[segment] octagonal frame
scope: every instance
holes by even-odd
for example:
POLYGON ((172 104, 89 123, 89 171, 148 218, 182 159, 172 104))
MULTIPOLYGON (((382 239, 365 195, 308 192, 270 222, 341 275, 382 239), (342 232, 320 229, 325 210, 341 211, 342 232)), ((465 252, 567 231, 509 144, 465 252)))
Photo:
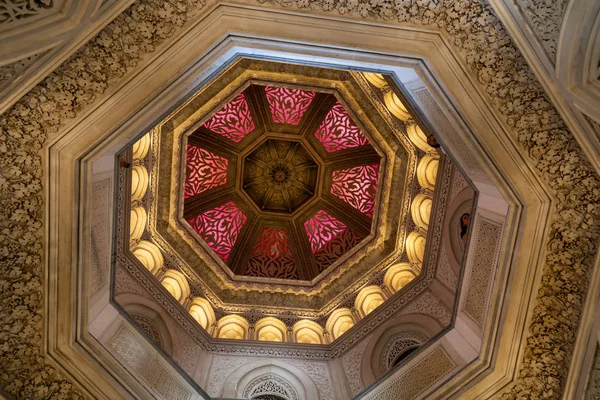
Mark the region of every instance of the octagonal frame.
POLYGON ((324 174, 325 172, 324 163, 305 138, 296 135, 273 133, 269 132, 259 138, 254 142, 248 146, 249 147, 238 155, 237 173, 240 178, 236 183, 238 191, 254 209, 259 218, 264 218, 275 217, 281 220, 292 220, 312 206, 316 204, 322 195, 323 183, 325 178, 324 174), (312 196, 305 201, 289 214, 265 211, 261 210, 251 197, 244 189, 242 180, 244 169, 244 159, 266 142, 273 139, 278 140, 292 141, 300 144, 305 151, 311 156, 318 168, 316 189, 312 196))
MULTIPOLYGON (((81 196, 86 201, 86 181, 90 176, 85 167, 103 150, 99 147, 89 151, 97 139, 103 137, 120 138, 118 145, 111 146, 114 151, 133 139, 134 125, 128 116, 134 107, 121 110, 114 109, 116 102, 99 104, 93 113, 73 124, 74 130, 52 141, 48 154, 51 169, 48 178, 54 185, 49 185, 49 234, 60 239, 54 247, 48 247, 48 270, 56 273, 46 275, 47 313, 55 318, 56 324, 45 324, 48 355, 75 379, 85 383, 97 397, 121 398, 120 390, 147 393, 121 366, 114 362, 108 354, 87 332, 87 318, 86 295, 76 306, 56 301, 57 296, 86 292, 81 283, 87 274, 80 266, 83 261, 82 254, 69 251, 74 243, 86 244, 78 235, 82 231, 80 214, 73 215, 71 205, 81 196), (100 126, 120 126, 120 129, 106 134, 100 126), (77 170, 82 172, 82 182, 74 185, 77 170), (107 116, 99 127, 93 125, 101 116, 107 116), (61 332, 76 332, 75 336, 64 336, 61 332), (78 285, 72 284, 71 276, 77 276, 78 285), (60 226, 64 228, 61 236, 57 235, 60 226), (114 369, 121 370, 121 374, 110 373, 114 369), (114 114, 107 114, 108 109, 114 110, 114 114)), ((449 106, 445 93, 452 93, 459 109, 468 111, 469 118, 462 118, 461 124, 470 128, 470 132, 484 132, 477 137, 485 144, 486 151, 482 151, 482 142, 469 145, 470 150, 478 150, 478 157, 485 159, 493 155, 497 167, 501 164, 507 177, 516 173, 527 182, 514 181, 509 185, 498 172, 489 170, 496 181, 503 181, 506 187, 503 192, 509 199, 510 207, 508 216, 511 226, 504 243, 514 243, 518 228, 528 248, 539 248, 530 244, 543 242, 547 228, 544 220, 551 207, 550 196, 506 133, 503 126, 489 110, 489 106, 458 69, 433 68, 432 62, 432 70, 454 84, 442 88, 434 84, 438 91, 436 99, 449 106), (473 103, 482 115, 476 116, 465 105, 473 103), (497 157, 505 151, 511 154, 509 158, 497 157), (465 92, 473 95, 461 97, 456 94, 465 92), (521 208, 521 204, 528 204, 527 213, 521 208), (524 224, 525 220, 532 220, 533 224, 524 224), (486 125, 492 130, 481 130, 486 125)), ((515 312, 499 311, 487 322, 488 328, 495 325, 494 334, 486 334, 489 348, 509 343, 511 350, 507 355, 497 357, 493 362, 503 370, 487 374, 461 389, 473 398, 487 396, 506 387, 518 365, 514 365, 523 344, 523 330, 511 329, 523 323, 531 310, 532 291, 539 280, 540 269, 516 268, 520 264, 539 266, 542 254, 535 251, 526 255, 520 253, 513 259, 503 247, 501 260, 514 268, 501 269, 503 277, 510 277, 508 283, 522 292, 521 296, 503 297, 508 287, 497 286, 493 291, 515 312), (497 330, 497 323, 502 315, 504 330, 497 330)), ((406 51, 415 55, 426 53, 443 65, 460 65, 442 39, 435 34, 412 31, 403 37, 406 51), (418 49, 409 42, 419 37, 431 45, 418 49)), ((150 67, 130 81, 119 95, 135 99, 134 104, 142 105, 150 93, 155 93, 166 81, 154 82, 146 86, 137 84, 151 71, 150 67)), ((383 39, 375 44, 370 38, 368 45, 353 33, 384 31, 392 28, 376 27, 363 24, 358 32, 346 32, 345 40, 354 40, 363 46, 384 48, 387 44, 397 49, 398 36, 390 43, 383 39)), ((314 18, 313 23, 319 24, 319 17, 281 15, 289 29, 284 33, 289 39, 298 33, 292 22, 293 18, 314 18)), ((229 25, 222 23, 219 31, 214 30, 203 38, 208 42, 220 37, 229 25)), ((480 375, 491 361, 487 359, 480 365, 471 365, 469 374, 480 375)), ((327 29, 343 29, 347 22, 342 20, 327 20, 327 29)), ((221 10, 211 18, 223 18, 230 23, 235 20, 235 13, 228 15, 221 10)), ((134 121, 137 126, 149 127, 154 119, 147 116, 134 121)), ((159 107, 172 99, 171 94, 152 102, 152 107, 159 107)), ((359 67, 383 72, 381 67, 365 61, 359 67)), ((250 9, 248 18, 255 18, 265 12, 250 9)), ((264 57, 270 44, 260 42, 261 52, 264 57)), ((256 27, 254 34, 260 36, 266 24, 256 27)), ((428 71, 424 77, 430 84, 434 83, 428 71)), ((175 66, 163 64, 167 71, 174 71, 175 66)), ((172 48, 160 56, 170 58, 168 53, 178 49, 172 48)), ((460 389, 445 387, 446 394, 460 389)), ((394 62, 385 56, 378 61, 394 62)), ((190 79, 189 70, 181 79, 190 79)), ((271 28, 282 21, 272 21, 271 28)), ((274 57, 283 57, 277 53, 270 53, 274 57)), ((362 60, 368 59, 365 54, 361 53, 362 60)), ((181 62, 189 62, 182 57, 181 62)))

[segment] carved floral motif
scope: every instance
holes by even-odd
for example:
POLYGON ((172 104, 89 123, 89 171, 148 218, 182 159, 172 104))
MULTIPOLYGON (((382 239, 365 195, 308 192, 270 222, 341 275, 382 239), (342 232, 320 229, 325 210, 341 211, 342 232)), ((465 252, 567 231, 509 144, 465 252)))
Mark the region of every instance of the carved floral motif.
POLYGON ((545 0, 517 0, 516 2, 528 21, 534 33, 540 41, 546 52, 553 63, 555 58, 557 49, 557 44, 560 33, 563 16, 569 0, 555 0, 551 1, 545 0))

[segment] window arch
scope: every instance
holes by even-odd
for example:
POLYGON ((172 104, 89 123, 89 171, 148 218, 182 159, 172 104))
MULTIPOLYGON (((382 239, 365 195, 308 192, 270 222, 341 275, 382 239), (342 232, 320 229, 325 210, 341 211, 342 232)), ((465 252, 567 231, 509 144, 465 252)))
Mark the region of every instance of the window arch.
POLYGON ((134 143, 132 147, 132 156, 134 161, 139 161, 143 160, 146 156, 150 148, 151 142, 150 133, 147 133, 134 143))
POLYGON ((130 240, 133 241, 140 239, 146 227, 147 217, 146 210, 142 207, 136 207, 131 210, 130 217, 130 240))
POLYGON ((425 188, 430 190, 434 190, 436 181, 439 164, 439 158, 429 155, 425 155, 420 161, 417 167, 417 178, 419 185, 425 188))
POLYGON ((432 197, 422 194, 417 194, 413 200, 411 204, 411 214, 412 218, 416 225, 426 230, 428 229, 432 206, 432 197))
POLYGON ((393 91, 388 91, 384 96, 384 101, 386 106, 391 113, 396 117, 402 121, 407 121, 413 119, 403 103, 393 91))
POLYGON ((163 267, 164 261, 162 253, 158 247, 154 243, 147 241, 142 240, 136 244, 132 247, 131 251, 135 256, 151 273, 155 274, 163 267))
POLYGON ((424 258, 425 247, 426 241, 424 236, 417 232, 412 232, 407 236, 406 243, 406 252, 408 257, 411 262, 421 264, 424 258))
POLYGON ((218 338, 231 339, 241 340, 248 339, 248 335, 249 325, 246 319, 238 315, 233 314, 222 317, 217 324, 217 331, 215 336, 218 338))
POLYGON ((359 293, 355 301, 355 307, 363 317, 367 315, 380 305, 385 301, 386 297, 383 291, 380 287, 373 285, 363 288, 359 293))
POLYGON ((384 277, 384 282, 387 288, 393 293, 397 292, 415 278, 415 275, 409 263, 400 263, 396 264, 389 268, 384 277))
POLYGON ((298 394, 292 384, 280 376, 271 373, 267 373, 254 379, 247 384, 243 392, 244 398, 257 399, 273 399, 298 400, 299 398, 298 394))
POLYGON ((286 325, 280 320, 276 318, 272 317, 265 317, 258 321, 255 325, 255 335, 257 340, 262 341, 282 342, 287 341, 286 335, 287 329, 286 325))
POLYGON ((293 327, 292 332, 294 342, 298 343, 317 344, 325 344, 325 339, 323 335, 323 328, 319 324, 314 321, 308 320, 300 320, 295 323, 293 327))
POLYGON ((387 82, 383 76, 384 75, 382 75, 378 73, 364 72, 363 75, 368 82, 374 86, 378 88, 383 88, 387 86, 388 86, 387 82))
POLYGON ((210 328, 214 323, 216 319, 215 314, 213 308, 209 302, 205 298, 199 297, 195 297, 192 301, 188 310, 190 314, 205 330, 209 331, 210 328))
POLYGON ((137 165, 132 168, 131 193, 131 199, 133 202, 141 200, 144 196, 146 192, 148 187, 149 179, 148 173, 145 167, 141 165, 137 165))
POLYGON ((354 317, 351 311, 347 308, 341 308, 334 311, 330 316, 327 321, 326 325, 326 329, 332 336, 334 340, 338 338, 351 328, 355 323, 354 317))
POLYGON ((433 149, 427 142, 427 136, 420 127, 416 124, 412 124, 407 127, 407 135, 410 141, 416 146, 420 149, 427 152, 433 149))
POLYGON ((190 289, 187 280, 183 274, 177 270, 169 269, 161 278, 161 283, 165 288, 179 303, 183 304, 188 297, 190 293, 190 289))

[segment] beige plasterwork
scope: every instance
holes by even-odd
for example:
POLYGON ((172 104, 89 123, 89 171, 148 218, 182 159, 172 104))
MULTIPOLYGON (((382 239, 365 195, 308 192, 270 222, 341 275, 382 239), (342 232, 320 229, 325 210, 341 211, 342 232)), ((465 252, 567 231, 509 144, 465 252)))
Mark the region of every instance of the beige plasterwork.
MULTIPOLYGON (((581 230, 580 222, 570 221, 570 212, 580 207, 599 203, 593 191, 597 186, 597 178, 568 130, 561 123, 558 128, 563 138, 550 144, 539 142, 544 138, 533 138, 533 134, 525 129, 520 133, 521 147, 516 148, 517 128, 506 122, 513 122, 522 116, 521 111, 492 108, 478 89, 489 87, 487 83, 476 83, 476 74, 483 69, 471 59, 464 57, 458 50, 466 43, 461 40, 446 42, 434 33, 433 38, 456 68, 447 70, 439 66, 434 67, 441 80, 447 82, 445 88, 463 111, 466 104, 474 102, 485 117, 478 119, 469 113, 469 119, 479 134, 479 138, 508 175, 520 176, 514 182, 514 188, 519 190, 528 206, 526 221, 534 220, 540 223, 524 224, 522 247, 536 249, 550 237, 552 241, 549 251, 554 254, 567 243, 574 243, 573 237, 580 240, 581 246, 573 249, 573 259, 582 274, 566 274, 565 278, 573 287, 573 300, 567 300, 578 311, 581 307, 581 299, 588 289, 584 277, 591 269, 591 262, 587 259, 596 252, 597 231, 594 224, 584 232, 592 234, 588 240, 581 230), (561 192, 568 188, 564 181, 577 175, 588 179, 576 182, 571 188, 579 190, 578 198, 569 200, 561 195, 554 200, 560 205, 561 214, 555 216, 558 223, 552 226, 553 235, 549 236, 550 227, 543 222, 547 214, 549 197, 545 190, 545 185, 552 185, 556 191, 561 192), (549 164, 537 162, 550 150, 559 152, 568 149, 581 157, 574 161, 565 161, 566 165, 559 170, 550 169, 549 164), (465 90, 454 75, 454 71, 463 71, 455 61, 476 67, 469 74, 468 96, 456 96, 465 90), (535 168, 545 183, 541 183, 533 172, 535 168), (511 156, 523 162, 514 164, 511 156), (494 129, 484 129, 489 123, 494 129), (566 226, 568 230, 561 230, 560 226, 566 226), (535 214, 544 218, 534 218, 535 214)), ((56 302, 58 293, 61 299, 76 298, 71 280, 74 272, 71 248, 73 241, 71 230, 74 225, 73 207, 69 200, 75 190, 75 160, 99 138, 105 136, 110 129, 126 119, 132 109, 142 104, 153 94, 157 93, 165 82, 179 70, 176 65, 163 65, 162 78, 140 84, 147 77, 148 70, 142 71, 142 66, 137 65, 141 72, 133 81, 112 81, 113 90, 121 88, 121 92, 108 104, 105 97, 96 98, 96 107, 92 116, 89 99, 78 106, 71 116, 78 119, 70 121, 62 115, 56 124, 62 127, 39 124, 42 114, 34 103, 29 103, 42 88, 37 89, 19 105, 23 107, 11 110, 7 120, 3 121, 3 130, 14 129, 15 142, 11 144, 12 153, 33 160, 28 164, 17 164, 21 173, 31 173, 38 185, 30 187, 31 194, 26 200, 34 198, 41 204, 42 196, 40 181, 42 162, 38 153, 44 145, 48 136, 52 136, 52 148, 47 154, 49 161, 48 181, 65 185, 48 185, 48 227, 46 232, 52 239, 53 247, 48 255, 48 271, 53 271, 44 291, 50 301, 43 320, 53 319, 62 332, 74 332, 73 325, 74 305, 68 302, 56 302), (41 142, 32 141, 21 125, 17 125, 21 118, 34 122, 33 127, 41 142), (127 98, 131 107, 121 109, 113 108, 111 113, 106 113, 108 107, 114 107, 117 99, 123 100, 127 98), (26 117, 21 114, 24 108, 36 110, 34 116, 26 117), (82 130, 67 133, 67 125, 74 126, 76 121, 82 130), (57 156, 59 152, 63 163, 58 174, 57 156), (63 208, 59 211, 52 208, 57 201, 63 208), (71 141, 76 136, 81 141, 71 141), (56 235, 60 228, 61 235, 56 235)), ((48 357, 64 367, 63 372, 68 370, 70 379, 78 382, 78 388, 95 397, 121 398, 121 393, 111 388, 124 383, 104 369, 100 374, 87 360, 80 356, 79 351, 89 351, 89 347, 75 351, 70 335, 57 336, 53 326, 47 333, 44 343, 39 336, 14 339, 35 355, 15 361, 23 372, 21 379, 28 379, 26 390, 13 385, 3 386, 5 390, 25 396, 35 390, 48 391, 52 384, 67 392, 72 390, 62 374, 49 365, 40 365, 40 359, 34 356, 42 350, 49 350, 48 357), (86 373, 77 373, 78 368, 86 373)), ((542 379, 526 379, 534 372, 529 368, 535 360, 533 351, 539 341, 548 338, 556 349, 572 344, 574 335, 578 330, 579 319, 576 314, 555 330, 549 333, 542 329, 531 329, 535 333, 529 341, 523 354, 524 342, 515 343, 510 356, 499 354, 496 364, 497 368, 520 359, 525 367, 516 377, 518 385, 507 397, 525 396, 536 397, 557 397, 563 388, 560 379, 568 367, 569 353, 555 363, 553 359, 540 359, 541 367, 553 365, 557 368, 541 368, 542 379)), ((13 254, 31 254, 26 263, 11 256, 11 262, 28 273, 26 292, 18 291, 9 284, 6 295, 17 301, 22 301, 28 292, 38 297, 42 292, 40 281, 41 249, 42 233, 38 230, 43 219, 39 206, 24 205, 25 200, 13 197, 5 191, 2 196, 16 209, 29 209, 32 213, 24 220, 32 225, 24 231, 19 227, 10 225, 11 234, 24 240, 12 244, 13 254)), ((529 292, 540 287, 544 298, 556 298, 565 294, 565 289, 550 286, 551 278, 560 273, 550 257, 544 264, 543 254, 534 250, 531 254, 517 256, 515 262, 516 272, 510 280, 519 282, 519 286, 529 292), (542 273, 548 278, 541 282, 542 273)), ((543 327, 543 316, 549 312, 561 313, 555 304, 542 303, 534 312, 533 306, 519 305, 521 299, 528 303, 532 298, 516 298, 504 322, 505 330, 510 331, 517 326, 543 327)), ((481 22, 473 17, 487 11, 486 17, 494 21, 496 17, 476 2, 467 4, 452 16, 447 17, 451 21, 467 12, 473 12, 463 25, 459 24, 447 35, 468 35, 471 29, 481 28, 481 22)), ((498 386, 482 381, 479 388, 471 387, 464 394, 474 399, 477 395, 490 397, 503 389, 508 379, 500 380, 498 386)), ((367 45, 357 33, 364 33, 372 27, 362 24, 359 28, 346 30, 340 42, 354 43, 354 48, 367 45)), ((39 326, 41 311, 36 302, 21 317, 27 327, 39 326)), ((530 87, 534 96, 544 97, 533 76, 526 70, 521 81, 514 84, 518 88, 530 87)), ((423 19, 425 10, 416 8, 416 16, 407 16, 403 20, 413 19, 416 24, 430 23, 432 19, 423 19)), ((315 36, 303 26, 304 41, 322 42, 325 35, 315 36)), ((205 39, 210 40, 221 37, 223 25, 205 33, 205 39)), ((193 13, 185 11, 172 11, 166 18, 178 13, 184 21, 193 13)), ((345 22, 327 20, 328 29, 338 29, 345 22)), ((194 54, 181 54, 180 62, 190 64, 194 58, 194 54)), ((585 217, 597 222, 597 210, 592 209, 585 217)), ((549 104, 547 112, 560 123, 555 109, 549 104)), ((411 25, 411 40, 423 34, 411 25)), ((387 40, 374 41, 369 36, 368 45, 381 46, 387 40)), ((422 52, 407 42, 405 51, 417 53, 422 52)), ((294 29, 279 29, 279 33, 294 36, 294 29)), ((397 48, 399 38, 394 36, 389 48, 397 48)), ((492 34, 506 39, 506 32, 500 30, 492 34)), ((498 341, 510 348, 511 339, 502 339, 498 341)), ((8 375, 4 382, 11 383, 16 379, 14 375, 8 375)), ((435 15, 439 10, 434 7, 426 11, 435 15)), ((156 35, 157 45, 164 41, 156 35)), ((165 54, 166 58, 173 61, 172 54, 165 54)), ((157 54, 166 49, 159 46, 157 54)), ((487 380, 499 378, 489 375, 487 380)), ((256 26, 257 31, 266 26, 256 26)), ((143 53, 155 51, 155 47, 143 53)), ((15 178, 9 177, 11 185, 15 178)), ((511 43, 503 45, 513 48, 511 43)), ((134 60, 142 58, 135 55, 134 60)), ((521 57, 516 49, 517 58, 521 57)))
MULTIPOLYGON (((7 111, 14 103, 63 63, 85 43, 93 37, 132 3, 132 0, 113 0, 109 1, 95 0, 82 1, 74 0, 55 0, 42 2, 51 7, 39 7, 33 12, 26 15, 20 15, 19 19, 3 22, 0 26, 0 41, 3 45, 0 51, 0 113, 7 111)), ((20 1, 18 6, 25 8, 31 1, 20 1)), ((93 74, 97 67, 92 67, 87 73, 93 74)), ((110 46, 110 39, 106 38, 105 45, 110 46)), ((12 0, 7 0, 8 3, 17 3, 12 0)))

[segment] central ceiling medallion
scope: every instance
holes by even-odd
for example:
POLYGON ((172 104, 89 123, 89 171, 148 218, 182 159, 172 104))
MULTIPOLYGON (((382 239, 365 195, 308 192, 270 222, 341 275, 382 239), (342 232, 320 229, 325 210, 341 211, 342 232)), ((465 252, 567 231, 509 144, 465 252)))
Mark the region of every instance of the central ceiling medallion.
POLYGON ((318 175, 318 166, 311 156, 299 142, 275 139, 269 139, 258 147, 243 160, 243 189, 261 211, 291 213, 315 195, 318 175))

